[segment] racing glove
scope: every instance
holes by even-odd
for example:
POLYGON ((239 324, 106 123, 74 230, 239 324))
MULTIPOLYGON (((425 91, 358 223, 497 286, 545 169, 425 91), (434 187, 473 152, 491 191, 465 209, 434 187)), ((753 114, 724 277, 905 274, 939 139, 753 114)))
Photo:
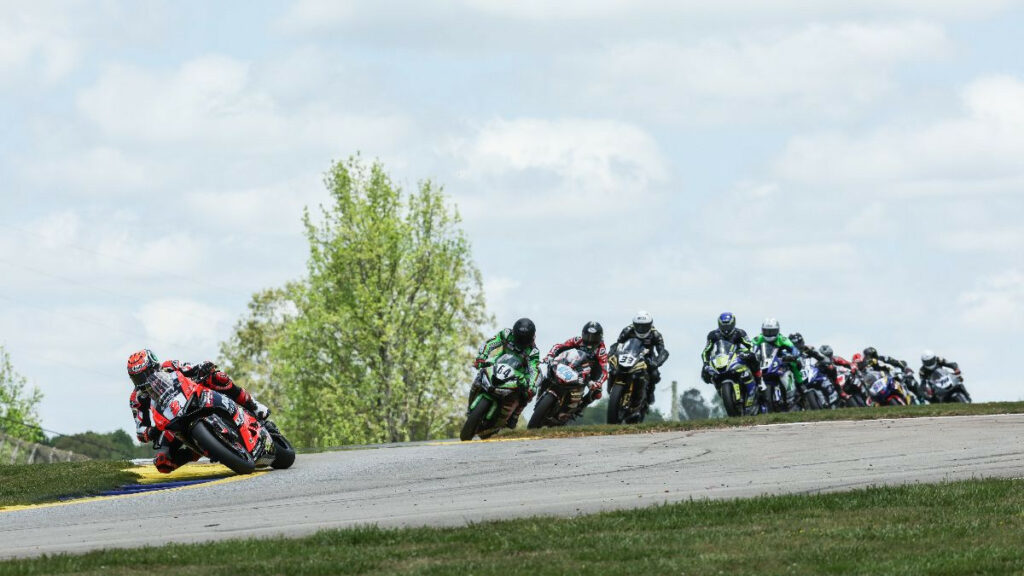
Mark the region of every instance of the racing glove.
POLYGON ((702 379, 705 383, 709 383, 713 380, 714 373, 713 369, 709 366, 705 365, 702 370, 701 377, 702 375, 702 379))
POLYGON ((270 414, 270 410, 269 408, 250 396, 250 401, 244 406, 248 409, 260 420, 266 420, 270 414))

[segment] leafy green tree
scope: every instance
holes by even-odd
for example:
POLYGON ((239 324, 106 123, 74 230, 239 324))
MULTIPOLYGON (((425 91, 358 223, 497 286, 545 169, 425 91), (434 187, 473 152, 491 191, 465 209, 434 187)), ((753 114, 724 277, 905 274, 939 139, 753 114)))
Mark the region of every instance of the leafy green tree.
POLYGON ((94 459, 116 460, 123 459, 152 457, 154 452, 150 445, 137 445, 131 436, 122 429, 107 433, 98 433, 90 431, 66 436, 59 436, 53 439, 49 443, 52 447, 73 452, 94 459))
POLYGON ((297 293, 298 287, 295 283, 279 288, 268 289, 255 294, 248 305, 248 313, 236 324, 234 333, 229 340, 221 344, 221 368, 237 381, 242 383, 264 403, 272 407, 283 406, 280 383, 274 372, 275 362, 271 355, 271 347, 279 340, 285 326, 295 315, 296 306, 292 295, 297 293))
POLYGON ((38 406, 43 396, 42 392, 37 388, 26 389, 27 380, 15 371, 10 361, 10 356, 4 348, 0 345, 0 431, 10 436, 33 442, 41 442, 46 439, 40 427, 40 418, 38 412, 38 406))
POLYGON ((459 215, 446 202, 442 190, 429 181, 420 182, 414 192, 406 192, 392 181, 378 161, 368 165, 356 157, 333 165, 324 179, 332 200, 315 218, 307 211, 304 220, 310 251, 307 277, 280 290, 256 294, 234 337, 222 347, 225 367, 238 370, 239 382, 272 392, 284 430, 298 446, 327 446, 351 443, 386 442, 425 439, 453 435, 463 414, 466 388, 472 377, 469 367, 475 347, 483 340, 479 327, 488 322, 479 272, 472 261, 470 245, 459 227, 459 215))

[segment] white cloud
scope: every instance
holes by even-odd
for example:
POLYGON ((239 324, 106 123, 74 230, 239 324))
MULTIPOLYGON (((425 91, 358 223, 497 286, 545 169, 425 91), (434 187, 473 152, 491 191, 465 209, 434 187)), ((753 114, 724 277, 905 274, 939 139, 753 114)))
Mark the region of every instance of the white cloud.
POLYGON ((50 82, 57 80, 67 75, 77 63, 80 48, 79 37, 71 33, 73 14, 61 3, 42 0, 30 2, 13 2, 0 4, 0 83, 20 73, 34 74, 40 72, 43 79, 50 82))
POLYGON ((847 188, 875 184, 886 184, 879 192, 900 192, 908 194, 961 194, 985 192, 1024 192, 1024 165, 1020 162, 1024 149, 1024 81, 1007 75, 977 79, 963 90, 964 114, 958 117, 934 121, 922 125, 877 128, 863 135, 851 135, 836 132, 796 137, 789 143, 775 167, 778 176, 798 182, 847 188))
POLYGON ((95 84, 80 94, 78 104, 79 110, 107 136, 124 141, 151 144, 189 144, 203 148, 228 148, 244 152, 281 155, 312 149, 349 152, 361 146, 375 153, 382 147, 392 146, 409 132, 408 122, 403 117, 392 115, 368 116, 340 112, 338 108, 312 98, 302 105, 285 108, 259 83, 251 63, 222 55, 207 55, 185 62, 173 72, 156 72, 134 66, 117 65, 106 68, 95 84))
POLYGON ((893 89, 891 76, 895 67, 909 61, 932 58, 950 49, 948 40, 942 27, 921 21, 898 24, 809 24, 798 30, 782 29, 742 34, 731 38, 713 37, 689 43, 661 38, 619 43, 596 55, 570 56, 564 60, 556 77, 564 75, 566 89, 574 94, 584 90, 589 105, 641 114, 680 123, 735 123, 753 120, 778 122, 783 120, 807 122, 822 118, 845 118, 874 103, 893 89))
POLYGON ((296 236, 302 233, 302 216, 304 208, 313 207, 329 199, 317 173, 285 181, 252 188, 196 191, 188 193, 184 200, 190 214, 194 214, 193 221, 204 223, 222 234, 234 234, 246 237, 263 235, 282 236, 296 236))
POLYGON ((655 140, 635 125, 615 121, 572 119, 547 120, 524 118, 512 120, 494 120, 483 126, 475 136, 456 142, 450 150, 462 164, 461 177, 482 188, 462 202, 463 209, 471 216, 482 216, 487 213, 499 213, 505 215, 571 218, 621 210, 627 196, 640 203, 650 198, 650 184, 665 181, 670 170, 655 140))
POLYGON ((1012 269, 981 280, 974 289, 962 293, 957 302, 961 306, 963 322, 969 326, 989 335, 1001 334, 1024 325, 1024 272, 1018 269, 1012 269))
POLYGON ((320 31, 329 29, 350 21, 356 13, 355 3, 349 0, 300 0, 291 5, 289 9, 282 19, 282 25, 287 30, 298 33, 320 31))
POLYGON ((216 350, 218 341, 226 336, 231 318, 226 311, 200 302, 187 299, 160 299, 144 304, 135 315, 151 342, 157 342, 154 346, 173 347, 192 351, 205 350, 209 351, 216 350))
POLYGON ((155 165, 127 155, 121 149, 103 146, 98 146, 79 151, 66 151, 62 154, 46 155, 33 155, 22 165, 28 179, 38 185, 58 187, 73 194, 112 194, 124 192, 137 192, 159 185, 164 172, 160 165, 155 165))
POLYGON ((959 14, 975 16, 997 10, 1012 4, 1010 0, 988 0, 966 3, 954 0, 876 0, 813 2, 798 0, 764 0, 754 3, 744 0, 720 0, 713 2, 697 0, 566 0, 559 2, 548 2, 544 0, 521 0, 517 2, 499 2, 491 0, 462 0, 463 4, 478 11, 503 17, 531 20, 561 20, 606 19, 618 22, 652 14, 665 18, 684 16, 692 18, 711 17, 745 19, 749 18, 782 17, 798 12, 804 17, 874 13, 928 13, 945 16, 959 14))

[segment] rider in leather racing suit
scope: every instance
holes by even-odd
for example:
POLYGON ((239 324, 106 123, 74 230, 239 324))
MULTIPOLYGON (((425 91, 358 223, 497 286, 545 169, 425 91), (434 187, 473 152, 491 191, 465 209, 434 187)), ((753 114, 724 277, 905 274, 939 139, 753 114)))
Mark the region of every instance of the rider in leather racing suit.
POLYGON ((631 324, 622 330, 617 340, 617 344, 624 344, 628 339, 635 338, 640 340, 649 352, 648 367, 647 403, 651 405, 654 401, 655 388, 661 377, 659 368, 666 362, 670 353, 665 349, 663 335, 653 327, 653 318, 647 311, 639 311, 631 324))
POLYGON ((900 390, 906 398, 908 404, 919 403, 919 399, 925 398, 925 394, 919 382, 915 380, 913 371, 908 366, 906 362, 889 356, 879 355, 875 347, 866 347, 863 352, 863 358, 858 365, 858 370, 880 370, 894 377, 900 390))
POLYGON ((194 452, 169 432, 160 432, 150 420, 150 397, 144 386, 147 377, 156 370, 171 372, 178 371, 198 384, 224 394, 254 414, 259 420, 264 420, 269 416, 270 410, 254 398, 244 389, 237 385, 222 371, 218 370, 214 363, 207 361, 197 365, 171 360, 160 363, 152 351, 145 349, 130 355, 127 367, 130 378, 135 386, 130 396, 130 404, 136 424, 138 440, 143 443, 151 442, 158 451, 154 459, 155 467, 162 473, 170 473, 182 465, 198 459, 200 455, 194 452))
MULTIPOLYGON (((574 349, 579 349, 589 354, 591 358, 588 380, 588 392, 582 399, 577 409, 577 415, 593 402, 602 398, 602 389, 608 378, 608 356, 603 337, 603 327, 596 321, 586 322, 579 336, 575 336, 561 343, 556 343, 542 361, 547 365, 558 355, 567 350, 574 349)), ((542 391, 546 383, 542 381, 540 385, 542 391)))
MULTIPOLYGON (((799 352, 790 340, 785 336, 781 334, 778 321, 773 318, 766 318, 762 325, 762 331, 752 342, 754 349, 758 349, 762 343, 768 343, 778 348, 783 360, 789 368, 792 378, 782 378, 784 400, 789 411, 796 410, 797 392, 801 390, 804 386, 799 352)), ((762 378, 760 371, 757 372, 758 380, 762 378)))
MULTIPOLYGON (((539 372, 539 351, 535 345, 536 326, 530 318, 521 318, 515 322, 511 329, 503 329, 481 346, 473 365, 478 369, 494 354, 498 355, 509 353, 519 356, 527 367, 527 380, 523 385, 521 397, 517 405, 506 423, 507 427, 513 429, 517 426, 519 417, 526 406, 536 395, 539 372)), ((473 402, 480 390, 479 372, 470 389, 468 407, 472 406, 473 402)))
POLYGON ((750 369, 751 374, 756 373, 759 367, 753 351, 752 344, 745 331, 736 327, 736 316, 729 312, 723 312, 718 319, 718 328, 708 333, 706 339, 706 345, 701 355, 702 365, 703 366, 701 376, 703 381, 710 384, 713 376, 713 370, 709 370, 709 364, 715 343, 723 340, 734 344, 740 352, 741 362, 750 369))
MULTIPOLYGON (((938 357, 934 352, 927 350, 922 353, 922 365, 919 371, 920 385, 929 400, 932 398, 932 391, 928 382, 930 377, 941 367, 951 368, 954 374, 960 377, 962 383, 963 377, 957 362, 950 361, 942 357, 938 357)), ((968 399, 970 399, 969 393, 964 389, 968 399)))

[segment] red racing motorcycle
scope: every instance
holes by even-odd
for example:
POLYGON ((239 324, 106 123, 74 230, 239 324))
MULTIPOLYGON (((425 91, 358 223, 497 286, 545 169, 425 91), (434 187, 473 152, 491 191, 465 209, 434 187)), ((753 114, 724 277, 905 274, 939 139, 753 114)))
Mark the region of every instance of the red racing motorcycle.
POLYGON ((289 468, 297 457, 294 448, 270 419, 261 421, 227 396, 198 384, 179 371, 154 371, 144 384, 151 398, 150 411, 151 421, 158 430, 169 432, 194 451, 223 464, 238 474, 250 474, 258 467, 289 468))

